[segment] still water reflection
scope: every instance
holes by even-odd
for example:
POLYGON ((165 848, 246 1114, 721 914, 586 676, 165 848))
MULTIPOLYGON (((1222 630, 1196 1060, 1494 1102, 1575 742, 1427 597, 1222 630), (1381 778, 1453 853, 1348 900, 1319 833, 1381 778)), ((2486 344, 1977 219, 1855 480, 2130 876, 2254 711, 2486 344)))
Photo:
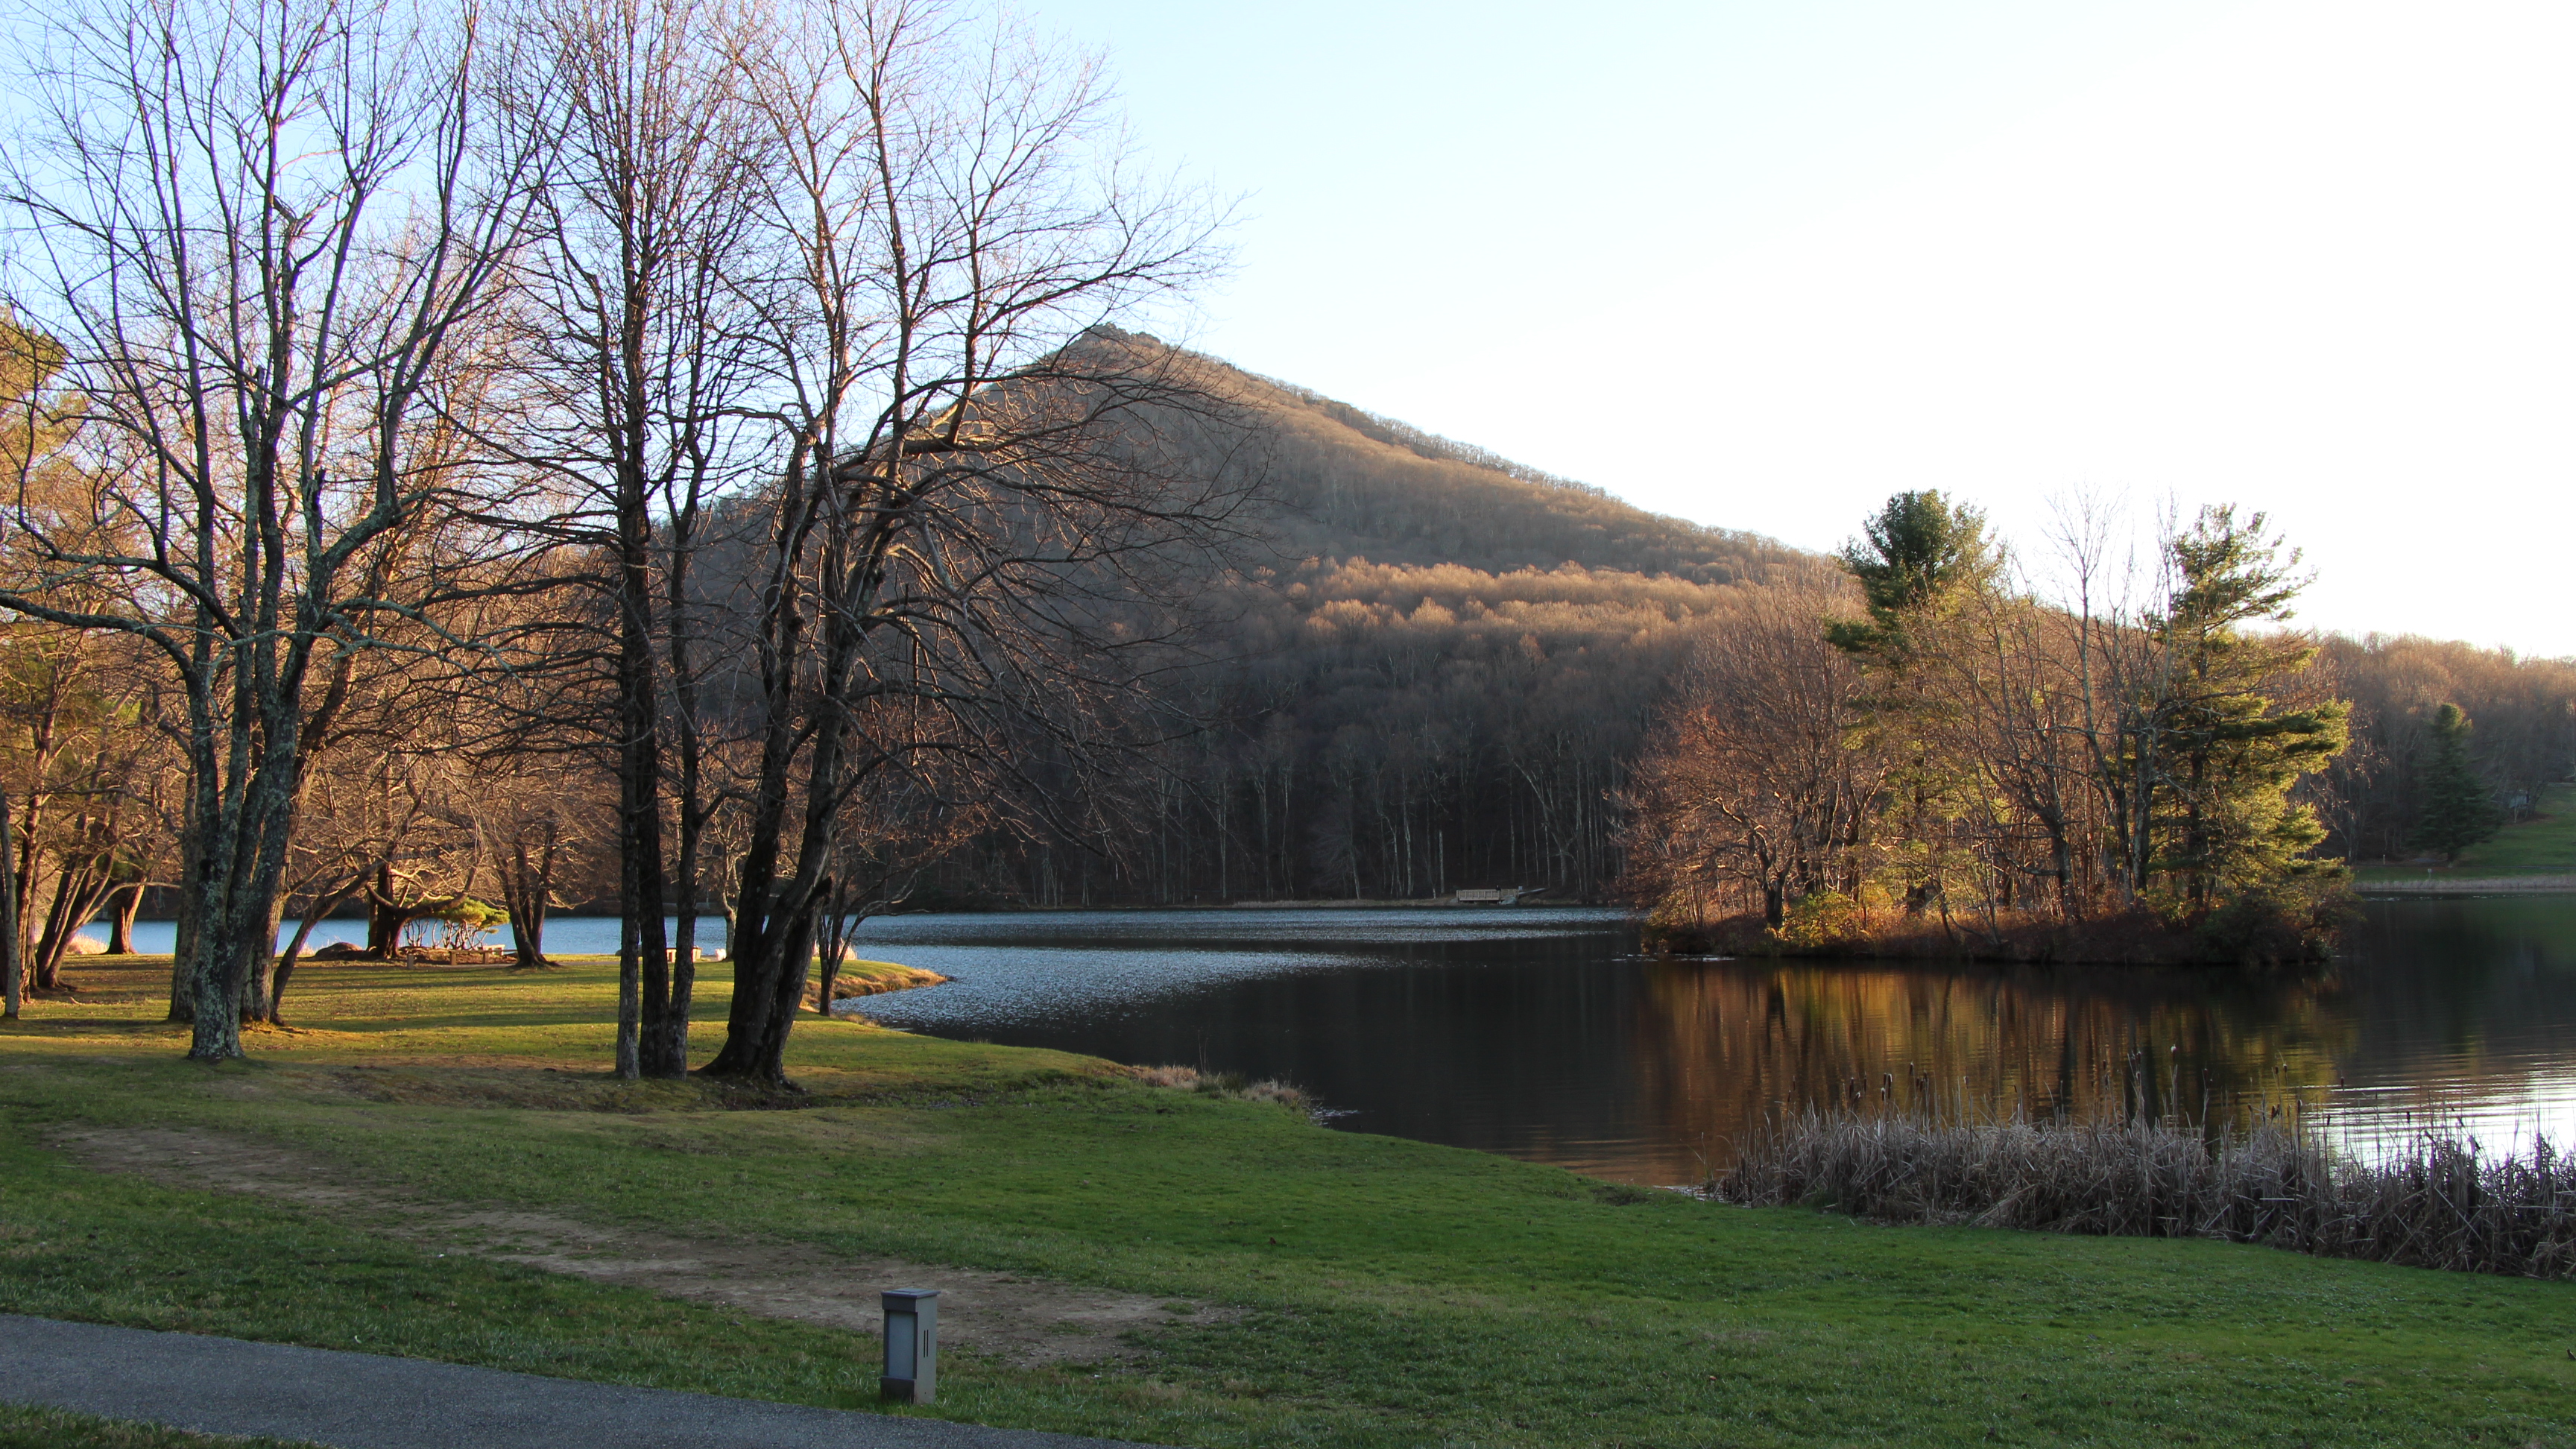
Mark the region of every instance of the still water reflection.
POLYGON ((2492 1142, 2542 1129, 2576 1139, 2576 896, 2374 900, 2340 967, 2323 979, 2283 983, 2218 973, 1796 962, 1638 960, 1633 925, 1617 913, 1568 910, 1257 911, 904 917, 867 922, 861 951, 956 976, 952 985, 867 1001, 867 1014, 908 1029, 1295 1080, 1341 1112, 1337 1125, 1503 1152, 1642 1183, 1692 1180, 1729 1159, 1731 1143, 1784 1105, 1929 1091, 1980 1110, 2091 1108, 2135 1091, 2195 1114, 2294 1109, 2358 1149, 2427 1121, 2462 1122, 2492 1142))

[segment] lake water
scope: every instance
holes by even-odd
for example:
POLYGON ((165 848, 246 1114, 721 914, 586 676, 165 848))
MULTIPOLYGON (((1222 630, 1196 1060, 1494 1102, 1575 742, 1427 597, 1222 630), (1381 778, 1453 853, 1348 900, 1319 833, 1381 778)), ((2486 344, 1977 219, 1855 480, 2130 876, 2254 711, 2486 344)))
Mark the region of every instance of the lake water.
MULTIPOLYGON (((1688 1182, 1729 1161, 1732 1143, 1787 1106, 1931 1090, 1980 1111, 2093 1109, 2137 1091, 2194 1115, 2293 1109, 2358 1151, 2430 1122, 2463 1126, 2493 1144, 2541 1130, 2576 1144, 2576 895, 2372 899, 2336 970, 2315 980, 2268 980, 2228 972, 1637 959, 1635 925, 1618 913, 1555 908, 1044 913, 886 917, 865 923, 856 950, 956 977, 946 986, 866 999, 861 1010, 886 1024, 949 1036, 1068 1049, 1136 1064, 1176 1063, 1296 1082, 1337 1113, 1335 1125, 1475 1147, 1646 1184, 1688 1182)), ((615 921, 563 917, 548 924, 548 947, 566 954, 615 950, 615 921)), ((139 923, 139 948, 168 950, 168 923, 139 923)), ((360 921, 319 926, 313 943, 363 937, 360 921)), ((706 921, 700 939, 720 940, 721 920, 706 921)))
MULTIPOLYGON (((549 917, 545 931, 545 946, 550 953, 567 955, 614 954, 619 948, 620 922, 613 917, 549 917)), ((368 926, 362 918, 333 918, 317 923, 305 946, 308 952, 338 942, 364 944, 368 926)), ((132 941, 139 954, 165 954, 174 949, 175 925, 169 920, 135 922, 132 941)), ((713 949, 723 941, 724 922, 721 916, 701 917, 696 938, 702 947, 713 949)), ((413 927, 408 938, 421 944, 436 944, 436 924, 420 923, 413 927)), ((515 943, 514 934, 505 926, 485 937, 483 943, 506 947, 515 943)), ((290 941, 299 923, 291 918, 281 922, 278 939, 280 950, 290 941)), ((84 933, 105 942, 108 930, 103 923, 87 927, 84 933)), ((666 929, 676 929, 676 920, 666 923, 666 929)))
POLYGON ((2438 1121, 2498 1143, 2540 1130, 2576 1144, 2576 896, 2371 900, 2338 968, 2317 980, 2275 981, 2222 972, 1637 959, 1634 924, 1616 913, 1567 909, 1097 913, 895 917, 866 922, 858 952, 951 974, 951 985, 867 999, 861 1010, 886 1024, 949 1036, 1070 1049, 1136 1064, 1178 1063, 1296 1082, 1339 1113, 1335 1125, 1476 1147, 1644 1184, 1692 1181, 1731 1158, 1731 1143, 1786 1106, 1932 1090, 1980 1111, 2095 1107, 2140 1092, 2193 1114, 2294 1110, 2356 1151, 2438 1121))

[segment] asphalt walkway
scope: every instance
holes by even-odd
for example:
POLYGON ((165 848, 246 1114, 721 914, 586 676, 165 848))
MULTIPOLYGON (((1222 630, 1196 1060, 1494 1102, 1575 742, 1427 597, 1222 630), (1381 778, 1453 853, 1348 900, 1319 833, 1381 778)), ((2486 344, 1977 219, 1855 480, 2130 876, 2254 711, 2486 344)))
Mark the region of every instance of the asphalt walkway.
POLYGON ((1121 1449, 1113 1441, 563 1379, 378 1355, 0 1314, 0 1400, 48 1406, 205 1432, 305 1440, 342 1449, 570 1449, 593 1444, 628 1449, 1121 1449))

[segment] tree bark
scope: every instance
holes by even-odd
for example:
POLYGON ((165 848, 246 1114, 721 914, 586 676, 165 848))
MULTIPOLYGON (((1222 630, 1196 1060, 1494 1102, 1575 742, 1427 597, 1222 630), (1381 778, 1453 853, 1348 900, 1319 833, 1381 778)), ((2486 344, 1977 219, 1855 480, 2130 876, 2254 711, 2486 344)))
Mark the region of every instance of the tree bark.
POLYGON ((561 836, 554 823, 548 821, 541 845, 532 852, 524 833, 513 838, 510 853, 500 873, 505 908, 509 913, 513 937, 514 969, 532 969, 550 964, 544 954, 543 936, 551 889, 551 875, 561 836))
POLYGON ((12 1021, 21 1018, 24 989, 23 949, 17 914, 12 844, 13 831, 9 801, 5 791, 0 791, 0 1015, 12 1021))
MULTIPOLYGON (((622 913, 617 1073, 623 1079, 684 1075, 686 1062, 671 1062, 668 1020, 671 988, 666 919, 668 905, 661 823, 660 713, 656 682, 649 500, 639 468, 621 466, 618 487, 619 573, 619 662, 617 678, 620 767, 619 839, 622 913)), ((639 400, 629 413, 640 427, 644 411, 639 400)))
POLYGON ((137 954, 133 945, 133 928, 147 883, 138 881, 118 886, 111 895, 106 910, 110 931, 107 954, 125 956, 137 954))

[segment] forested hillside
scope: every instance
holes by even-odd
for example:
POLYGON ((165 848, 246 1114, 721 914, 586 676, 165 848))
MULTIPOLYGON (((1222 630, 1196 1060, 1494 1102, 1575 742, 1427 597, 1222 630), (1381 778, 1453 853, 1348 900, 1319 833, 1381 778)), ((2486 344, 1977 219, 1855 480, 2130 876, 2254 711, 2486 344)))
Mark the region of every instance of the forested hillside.
POLYGON ((1462 566, 1491 574, 1578 564, 1582 569, 1670 575, 1704 584, 1774 580, 1817 559, 1759 535, 1703 526, 1635 508, 1591 486, 1560 478, 1280 382, 1218 366, 1210 383, 1243 408, 1257 431, 1240 465, 1256 470, 1274 506, 1273 544, 1285 557, 1365 557, 1380 563, 1462 566))
MULTIPOLYGON (((1760 537, 1646 513, 1603 493, 1285 383, 1194 358, 1198 384, 1236 409, 1222 428, 1187 420, 1159 431, 1198 470, 1256 475, 1264 501, 1251 565, 1208 586, 1214 661, 1175 676, 1178 712, 1205 725, 1162 751, 1126 806, 1124 838, 1041 843, 995 835, 935 872, 934 896, 1057 904, 1324 898, 1416 898, 1483 886, 1543 887, 1557 899, 1603 900, 1620 875, 1619 815, 1633 766, 1691 663, 1716 638, 1795 614, 1813 628, 1860 605, 1836 562, 1760 537)), ((2299 792, 2329 834, 2319 854, 2377 860, 2416 854, 2435 709, 2454 702, 2474 721, 2474 767, 2503 819, 2576 764, 2576 665, 2431 640, 2327 637, 2306 686, 2351 700, 2351 746, 2299 792)), ((1092 344, 1151 352, 1155 340, 1096 328, 1092 344)))
MULTIPOLYGON (((1298 388, 1202 360, 1199 384, 1231 406, 1225 426, 1166 426, 1161 445, 1197 449, 1196 466, 1257 477, 1263 504, 1244 567, 1207 585, 1218 626, 1174 688, 1205 729, 1166 749, 1129 814, 1137 834, 1125 847, 993 840, 937 873, 942 891, 1043 903, 1419 897, 1475 887, 1545 887, 1563 899, 1599 899, 1616 873, 1613 797, 1677 667, 1696 641, 1768 585, 1831 585, 1831 564, 1768 539, 1651 514, 1602 493, 1298 388)), ((1095 331, 1095 344, 1152 348, 1152 339, 1095 331)))

